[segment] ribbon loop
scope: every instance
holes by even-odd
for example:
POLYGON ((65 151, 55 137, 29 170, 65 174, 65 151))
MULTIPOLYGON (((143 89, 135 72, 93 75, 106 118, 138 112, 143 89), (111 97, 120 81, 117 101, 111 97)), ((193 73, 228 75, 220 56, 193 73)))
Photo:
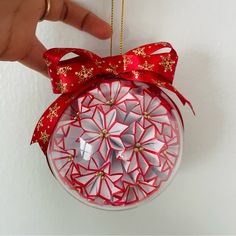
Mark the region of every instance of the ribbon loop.
POLYGON ((80 57, 87 57, 92 59, 90 60, 95 59, 100 58, 100 57, 93 53, 89 51, 81 49, 73 48, 53 48, 51 49, 50 49, 43 54, 44 58, 48 67, 52 66, 57 67, 59 62, 60 62, 63 57, 70 53, 73 53, 80 57))
POLYGON ((174 56, 177 56, 177 54, 176 52, 170 43, 166 42, 161 42, 157 43, 147 44, 140 47, 135 48, 127 52, 126 54, 133 55, 144 55, 145 57, 145 53, 147 55, 151 55, 155 53, 157 51, 166 48, 170 50, 169 53, 170 53, 174 56))
MULTIPOLYGON (((149 73, 155 73, 157 80, 165 80, 172 84, 178 59, 177 53, 169 43, 155 43, 142 46, 129 51, 123 55, 102 58, 95 54, 87 50, 70 48, 52 49, 48 51, 44 54, 50 77, 52 78, 52 82, 53 92, 57 94, 70 93, 75 91, 89 81, 98 76, 110 74, 122 76, 129 80, 139 80, 138 74, 144 76, 149 73), (78 57, 61 61, 62 58, 70 53, 75 53, 78 57), (165 49, 163 48, 169 49, 169 52, 157 52, 158 50, 165 49)), ((148 79, 146 83, 151 83, 148 79)))

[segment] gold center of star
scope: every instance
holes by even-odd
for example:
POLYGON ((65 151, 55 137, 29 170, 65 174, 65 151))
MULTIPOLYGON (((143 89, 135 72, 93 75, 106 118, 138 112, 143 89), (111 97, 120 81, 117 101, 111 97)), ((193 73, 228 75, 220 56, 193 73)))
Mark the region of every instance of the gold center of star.
POLYGON ((109 134, 107 129, 103 129, 100 134, 100 137, 105 138, 106 138, 110 135, 109 134))
POLYGON ((111 106, 114 105, 115 102, 114 99, 109 99, 109 101, 108 99, 106 103, 111 106))
POLYGON ((143 114, 144 118, 149 119, 150 119, 150 114, 148 112, 144 112, 143 114))
POLYGON ((139 152, 143 150, 143 148, 140 143, 136 143, 134 146, 134 150, 135 152, 139 152))
POLYGON ((77 120, 79 116, 79 112, 77 112, 74 118, 74 120, 77 120))
POLYGON ((74 156, 73 155, 69 155, 68 157, 68 161, 73 161, 74 160, 74 156))
POLYGON ((103 171, 98 171, 97 173, 96 171, 96 176, 101 178, 104 179, 105 178, 104 173, 103 171))

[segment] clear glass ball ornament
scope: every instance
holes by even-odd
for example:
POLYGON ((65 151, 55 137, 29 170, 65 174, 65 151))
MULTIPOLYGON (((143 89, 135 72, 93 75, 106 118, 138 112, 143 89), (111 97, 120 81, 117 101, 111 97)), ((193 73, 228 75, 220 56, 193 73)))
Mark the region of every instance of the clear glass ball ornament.
POLYGON ((50 140, 47 153, 48 161, 54 175, 64 188, 77 199, 88 205, 109 210, 129 209, 156 197, 166 187, 173 177, 181 160, 183 140, 183 128, 179 111, 171 99, 158 87, 138 82, 133 82, 115 78, 111 79, 104 78, 93 84, 82 94, 72 102, 61 116, 50 140))

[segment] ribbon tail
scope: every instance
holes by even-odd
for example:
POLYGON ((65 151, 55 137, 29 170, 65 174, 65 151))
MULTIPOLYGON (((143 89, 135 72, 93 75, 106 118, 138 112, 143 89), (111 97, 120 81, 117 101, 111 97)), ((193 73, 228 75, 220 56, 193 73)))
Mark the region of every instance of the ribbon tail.
POLYGON ((166 85, 162 87, 165 88, 176 94, 176 95, 184 106, 187 104, 190 108, 193 114, 195 115, 195 112, 193 107, 190 101, 185 98, 174 86, 170 84, 166 84, 166 85))
POLYGON ((52 135, 56 125, 61 116, 65 110, 74 100, 78 96, 79 92, 74 94, 64 94, 57 98, 48 108, 41 117, 36 126, 32 137, 31 144, 36 143, 38 143, 46 157, 47 155, 47 151, 50 139, 52 135))

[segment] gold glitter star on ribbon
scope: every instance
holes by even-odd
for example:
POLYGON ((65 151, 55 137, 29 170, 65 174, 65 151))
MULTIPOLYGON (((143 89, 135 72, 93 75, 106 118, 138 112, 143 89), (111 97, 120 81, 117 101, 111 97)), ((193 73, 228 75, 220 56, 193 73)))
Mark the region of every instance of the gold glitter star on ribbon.
POLYGON ((162 61, 158 64, 164 67, 164 72, 168 72, 168 71, 172 72, 172 67, 175 63, 175 61, 171 59, 171 55, 169 53, 167 57, 161 56, 162 61))
POLYGON ((50 135, 48 134, 47 133, 46 129, 43 133, 42 131, 41 134, 40 141, 41 139, 44 144, 47 142, 48 142, 49 138, 50 135))
POLYGON ((60 106, 57 105, 57 102, 54 106, 49 108, 49 114, 47 115, 47 119, 48 117, 51 123, 54 117, 58 117, 58 113, 57 112, 59 108, 60 110, 60 106))
POLYGON ((133 63, 130 58, 131 57, 125 56, 123 56, 124 70, 126 70, 128 65, 133 64, 133 63))
POLYGON ((103 61, 96 60, 95 63, 98 68, 102 68, 102 64, 105 62, 103 61))
POLYGON ((56 82, 56 90, 60 92, 60 93, 64 93, 67 89, 67 83, 63 83, 63 81, 61 80, 58 82, 56 82))
POLYGON ((141 73, 137 71, 132 71, 132 72, 136 79, 140 76, 141 73))
POLYGON ((80 81, 83 80, 81 81, 86 81, 92 78, 93 76, 93 70, 95 69, 91 68, 86 68, 86 67, 82 65, 82 67, 81 71, 77 72, 75 72, 75 75, 79 77, 81 78, 79 79, 82 79, 77 82, 80 83, 82 82, 80 81))
POLYGON ((154 84, 158 87, 165 87, 166 83, 167 82, 162 81, 158 81, 153 79, 154 80, 152 80, 154 84))
POLYGON ((139 68, 145 70, 150 70, 148 71, 153 70, 154 64, 148 64, 148 63, 146 60, 143 65, 138 65, 139 68))
POLYGON ((112 73, 116 75, 118 74, 117 69, 118 65, 112 65, 110 62, 107 69, 106 67, 106 71, 112 73))
POLYGON ((135 55, 142 56, 146 56, 146 54, 144 50, 146 49, 143 47, 142 48, 138 48, 133 50, 133 53, 134 51, 135 55))
POLYGON ((45 64, 47 65, 48 68, 52 63, 51 60, 50 62, 48 58, 46 58, 45 60, 45 64))
POLYGON ((66 67, 61 67, 57 69, 57 75, 61 75, 61 74, 65 76, 66 77, 67 76, 67 72, 73 69, 69 66, 64 66, 66 67))
POLYGON ((165 42, 161 42, 154 44, 157 45, 161 45, 165 47, 167 47, 169 44, 165 42))
POLYGON ((44 118, 43 116, 39 121, 36 128, 37 128, 37 131, 39 131, 40 127, 43 127, 43 122, 42 122, 44 118))

